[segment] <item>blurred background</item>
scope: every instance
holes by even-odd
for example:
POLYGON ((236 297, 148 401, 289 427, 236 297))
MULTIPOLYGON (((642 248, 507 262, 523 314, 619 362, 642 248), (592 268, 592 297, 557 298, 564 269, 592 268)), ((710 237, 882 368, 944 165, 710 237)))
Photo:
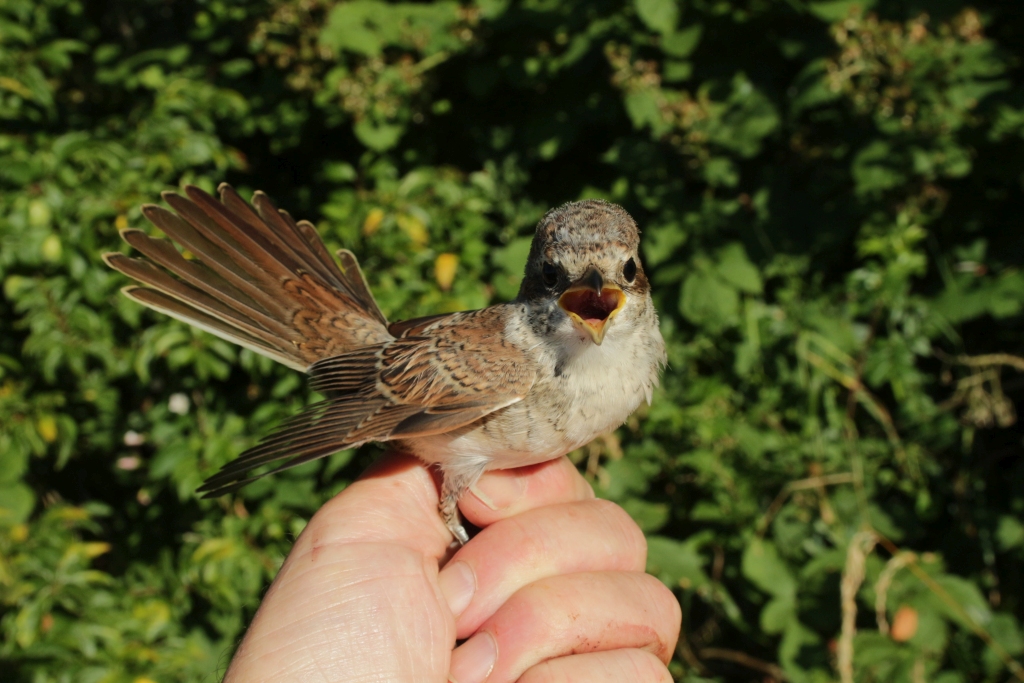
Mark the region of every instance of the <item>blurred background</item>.
POLYGON ((376 448, 346 452, 251 485, 234 496, 202 502, 192 493, 202 480, 313 399, 299 374, 135 305, 117 293, 126 280, 102 266, 101 252, 122 249, 118 229, 149 227, 138 208, 183 183, 265 190, 283 209, 314 222, 332 250, 344 246, 358 254, 383 310, 391 319, 486 306, 515 296, 532 228, 545 210, 568 200, 599 196, 624 205, 638 220, 671 361, 654 401, 618 431, 571 455, 601 495, 624 505, 649 535, 651 571, 675 590, 684 608, 683 635, 671 671, 683 681, 874 681, 955 683, 1024 680, 1024 437, 1015 408, 1024 396, 1024 4, 1009 1, 875 0, 476 0, 396 3, 371 0, 0 0, 0 679, 7 681, 217 681, 265 588, 309 516, 375 457, 376 448))

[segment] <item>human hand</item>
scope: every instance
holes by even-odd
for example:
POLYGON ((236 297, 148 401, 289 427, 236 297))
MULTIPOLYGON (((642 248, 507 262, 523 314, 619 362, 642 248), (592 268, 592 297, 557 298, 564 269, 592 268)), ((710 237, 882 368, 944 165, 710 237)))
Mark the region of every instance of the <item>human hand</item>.
POLYGON ((444 564, 452 537, 437 514, 438 491, 429 469, 413 457, 392 453, 324 506, 311 518, 265 597, 227 672, 225 683, 264 681, 366 681, 488 683, 563 681, 628 681, 641 683, 672 681, 664 664, 670 659, 680 630, 680 608, 672 592, 644 571, 647 544, 640 530, 619 506, 594 498, 593 491, 566 458, 525 468, 487 473, 459 504, 464 516, 483 530, 444 564), (468 639, 453 651, 457 639, 468 639))

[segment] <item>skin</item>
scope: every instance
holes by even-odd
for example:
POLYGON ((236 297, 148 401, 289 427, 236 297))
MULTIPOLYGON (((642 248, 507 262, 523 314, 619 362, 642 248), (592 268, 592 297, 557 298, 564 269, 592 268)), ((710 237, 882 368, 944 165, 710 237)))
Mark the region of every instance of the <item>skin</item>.
POLYGON ((619 506, 594 498, 592 489, 565 457, 522 469, 488 472, 459 504, 464 516, 483 530, 449 558, 451 535, 436 513, 439 484, 426 465, 407 455, 391 454, 317 512, 301 535, 261 605, 227 672, 227 683, 263 681, 367 681, 487 683, 529 683, 629 681, 648 683, 672 681, 666 668, 678 638, 682 613, 674 596, 662 583, 644 573, 647 547, 642 533, 619 506), (492 666, 484 654, 496 652, 492 666))

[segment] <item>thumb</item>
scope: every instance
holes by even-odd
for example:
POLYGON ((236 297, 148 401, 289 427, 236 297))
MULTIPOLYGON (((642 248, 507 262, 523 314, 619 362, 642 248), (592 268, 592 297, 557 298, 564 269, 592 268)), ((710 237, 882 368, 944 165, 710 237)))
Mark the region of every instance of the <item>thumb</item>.
POLYGON ((438 488, 430 468, 412 455, 392 452, 385 455, 354 482, 327 503, 316 513, 298 539, 289 558, 313 553, 326 544, 361 542, 379 542, 403 545, 427 557, 438 559, 443 557, 452 539, 438 513, 438 488))
POLYGON ((454 619, 438 586, 438 559, 445 553, 451 537, 437 513, 437 489, 430 472, 417 459, 392 453, 324 506, 311 518, 265 597, 232 662, 225 681, 278 681, 303 680, 311 671, 328 680, 446 681, 450 654, 455 642, 454 619))

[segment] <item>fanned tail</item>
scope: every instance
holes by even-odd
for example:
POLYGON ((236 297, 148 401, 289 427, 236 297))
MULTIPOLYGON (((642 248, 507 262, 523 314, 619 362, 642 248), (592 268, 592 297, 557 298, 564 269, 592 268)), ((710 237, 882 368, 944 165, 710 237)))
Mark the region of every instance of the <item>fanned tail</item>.
POLYGON ((296 222, 286 212, 278 210, 261 191, 254 194, 251 207, 227 183, 219 187, 220 201, 194 185, 185 187, 186 197, 167 192, 162 195, 175 212, 153 205, 143 206, 143 214, 172 240, 149 237, 143 230, 122 230, 122 238, 147 258, 137 260, 116 252, 103 255, 108 265, 147 286, 125 287, 124 293, 137 302, 198 327, 296 369, 305 370, 316 361, 391 340, 386 321, 371 294, 354 255, 345 249, 338 252, 341 267, 333 260, 313 226, 305 221, 296 222), (191 259, 174 247, 174 242, 189 253, 191 259))

